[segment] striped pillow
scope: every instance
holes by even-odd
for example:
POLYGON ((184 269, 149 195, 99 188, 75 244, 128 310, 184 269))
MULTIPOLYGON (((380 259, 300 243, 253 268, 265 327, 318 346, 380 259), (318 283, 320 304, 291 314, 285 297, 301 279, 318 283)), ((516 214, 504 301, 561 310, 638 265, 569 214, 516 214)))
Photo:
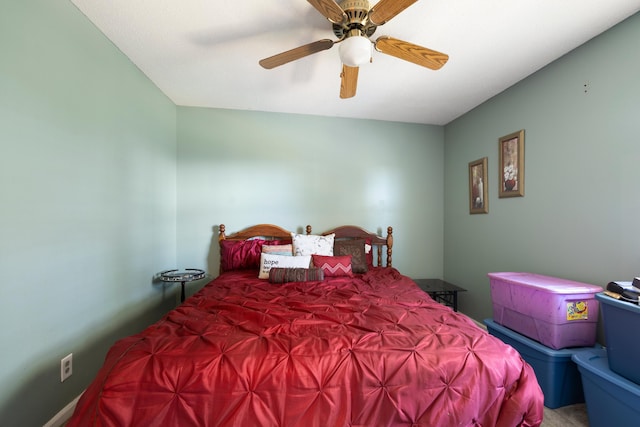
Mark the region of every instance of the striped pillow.
POLYGON ((292 244, 288 244, 284 245, 262 245, 262 253, 266 253, 280 255, 284 255, 293 256, 292 244))
POLYGON ((324 280, 324 273, 322 269, 318 268, 280 268, 276 267, 269 270, 269 282, 278 284, 282 283, 295 282, 318 281, 324 280))
POLYGON ((333 276, 353 276, 352 265, 352 255, 338 256, 313 255, 312 256, 312 263, 315 267, 319 267, 324 271, 324 275, 328 277, 333 276))

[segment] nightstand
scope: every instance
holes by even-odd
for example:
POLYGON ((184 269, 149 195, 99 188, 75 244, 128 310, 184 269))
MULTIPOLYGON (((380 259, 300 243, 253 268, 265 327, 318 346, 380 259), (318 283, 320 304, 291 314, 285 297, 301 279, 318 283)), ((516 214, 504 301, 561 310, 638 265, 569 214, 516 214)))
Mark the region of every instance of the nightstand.
POLYGON ((453 308, 456 312, 458 308, 457 297, 458 299, 458 292, 463 292, 467 290, 460 287, 439 279, 413 279, 422 290, 427 293, 436 301, 453 308))
POLYGON ((164 282, 181 282, 181 302, 185 302, 185 283, 197 280, 203 279, 205 276, 205 271, 198 269, 191 269, 179 270, 176 269, 172 270, 167 270, 160 273, 160 280, 164 282))

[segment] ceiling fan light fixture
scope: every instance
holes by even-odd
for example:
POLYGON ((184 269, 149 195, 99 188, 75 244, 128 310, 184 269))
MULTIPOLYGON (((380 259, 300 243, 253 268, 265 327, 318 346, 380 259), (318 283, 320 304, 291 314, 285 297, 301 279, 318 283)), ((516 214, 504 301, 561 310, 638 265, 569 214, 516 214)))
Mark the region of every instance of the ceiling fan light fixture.
POLYGON ((339 53, 342 64, 352 67, 358 67, 370 61, 372 52, 372 43, 367 37, 361 36, 351 36, 342 41, 339 46, 339 53))

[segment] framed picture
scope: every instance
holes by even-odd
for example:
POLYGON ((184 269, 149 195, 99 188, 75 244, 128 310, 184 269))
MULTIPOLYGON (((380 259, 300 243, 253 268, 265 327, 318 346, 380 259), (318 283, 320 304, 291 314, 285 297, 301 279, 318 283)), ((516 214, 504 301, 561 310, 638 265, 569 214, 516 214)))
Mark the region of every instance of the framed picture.
POLYGON ((470 214, 488 213, 488 204, 487 165, 487 156, 478 160, 469 163, 469 192, 470 214))
POLYGON ((512 197, 520 197, 524 196, 524 130, 521 130, 499 138, 499 198, 512 197))

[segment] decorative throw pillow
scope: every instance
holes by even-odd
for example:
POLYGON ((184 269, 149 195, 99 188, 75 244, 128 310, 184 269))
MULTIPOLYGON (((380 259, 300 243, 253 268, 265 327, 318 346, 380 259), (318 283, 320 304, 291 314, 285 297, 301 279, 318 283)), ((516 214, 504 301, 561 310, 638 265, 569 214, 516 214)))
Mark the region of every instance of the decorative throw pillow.
POLYGON ((315 254, 310 257, 312 257, 313 265, 322 269, 326 277, 335 276, 353 276, 351 260, 351 255, 341 256, 331 256, 315 255, 315 254))
POLYGON ((220 264, 223 271, 254 269, 258 268, 260 261, 260 256, 264 240, 258 239, 253 240, 240 241, 228 240, 222 240, 220 243, 221 257, 220 264))
POLYGON ((348 239, 346 240, 336 240, 334 243, 334 256, 338 256, 351 255, 352 269, 353 273, 366 273, 368 270, 368 265, 365 250, 365 239, 348 239))
POLYGON ((285 245, 262 245, 262 253, 267 253, 279 255, 285 255, 292 256, 293 254, 292 244, 285 245))
POLYGON ((310 268, 311 256, 291 256, 262 253, 260 260, 260 267, 259 278, 264 279, 269 279, 269 270, 274 267, 289 268, 310 268))
POLYGON ((314 235, 307 235, 292 233, 293 252, 295 256, 316 254, 329 256, 333 256, 333 249, 335 234, 331 234, 326 236, 314 235))
POLYGON ((301 282, 312 281, 320 281, 324 280, 324 271, 320 268, 282 268, 276 267, 269 270, 269 283, 276 283, 301 282))
POLYGON ((260 257, 263 247, 269 245, 282 245, 290 242, 287 240, 267 240, 259 238, 244 240, 224 240, 220 241, 220 249, 221 257, 220 264, 223 271, 254 269, 258 269, 260 265, 260 257))

